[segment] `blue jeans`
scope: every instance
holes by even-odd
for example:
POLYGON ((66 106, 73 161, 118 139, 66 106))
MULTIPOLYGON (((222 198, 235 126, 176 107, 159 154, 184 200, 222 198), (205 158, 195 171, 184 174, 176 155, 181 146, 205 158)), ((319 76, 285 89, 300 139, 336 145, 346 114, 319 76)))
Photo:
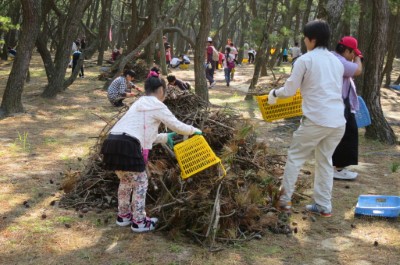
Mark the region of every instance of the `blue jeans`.
POLYGON ((230 68, 224 68, 225 78, 226 84, 228 85, 230 84, 230 80, 231 70, 230 68))

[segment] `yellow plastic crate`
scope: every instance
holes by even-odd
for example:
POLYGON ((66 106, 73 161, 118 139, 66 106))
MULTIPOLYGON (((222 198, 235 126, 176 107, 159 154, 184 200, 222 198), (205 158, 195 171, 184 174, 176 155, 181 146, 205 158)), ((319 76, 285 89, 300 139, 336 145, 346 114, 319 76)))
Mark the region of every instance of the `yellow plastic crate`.
POLYGON ((242 63, 248 63, 248 58, 243 58, 242 63))
POLYGON ((261 112, 264 120, 268 121, 272 121, 281 119, 294 117, 302 115, 302 98, 299 89, 293 97, 285 98, 278 98, 277 103, 272 105, 268 104, 268 95, 257 96, 256 98, 261 112))
POLYGON ((189 68, 189 64, 181 64, 180 63, 179 68, 183 70, 187 70, 189 68))
POLYGON ((219 163, 225 176, 226 172, 221 162, 220 158, 218 158, 208 144, 204 137, 200 135, 196 135, 174 146, 174 150, 179 166, 180 166, 182 179, 185 179, 211 166, 219 163))

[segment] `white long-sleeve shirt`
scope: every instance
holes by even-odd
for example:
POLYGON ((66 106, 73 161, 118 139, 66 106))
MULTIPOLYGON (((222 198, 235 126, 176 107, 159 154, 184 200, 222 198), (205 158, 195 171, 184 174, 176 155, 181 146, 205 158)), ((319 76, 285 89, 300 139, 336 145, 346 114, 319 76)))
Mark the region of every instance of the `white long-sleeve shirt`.
POLYGON ((151 149, 153 143, 167 143, 167 134, 165 133, 158 134, 158 129, 161 122, 165 124, 170 129, 173 131, 183 135, 191 135, 195 133, 196 128, 190 125, 188 125, 178 120, 172 113, 165 104, 153 96, 142 96, 133 104, 125 114, 114 126, 110 131, 111 134, 116 134, 116 135, 125 133, 136 138, 140 141, 142 148, 147 149, 151 149))
POLYGON ((344 68, 342 63, 338 60, 336 56, 324 48, 316 48, 299 57, 295 62, 291 76, 287 80, 284 86, 275 91, 276 97, 288 97, 294 95, 299 87, 300 88, 303 100, 302 105, 303 114, 314 123, 321 126, 335 128, 342 126, 346 123, 344 116, 344 105, 342 97, 342 89, 344 68))

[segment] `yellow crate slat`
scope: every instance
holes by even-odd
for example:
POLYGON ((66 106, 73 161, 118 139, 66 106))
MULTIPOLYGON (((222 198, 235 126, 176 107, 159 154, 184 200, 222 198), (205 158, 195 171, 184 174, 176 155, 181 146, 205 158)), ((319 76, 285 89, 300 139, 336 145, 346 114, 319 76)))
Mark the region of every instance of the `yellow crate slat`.
POLYGON ((218 158, 208 144, 204 137, 200 135, 196 135, 174 146, 174 151, 179 165, 181 170, 182 179, 185 179, 211 166, 219 163, 225 176, 226 172, 221 162, 220 158, 218 158))
POLYGON ((278 98, 277 103, 272 105, 268 104, 268 95, 256 96, 257 101, 264 120, 271 122, 272 121, 281 119, 294 117, 302 115, 302 98, 299 89, 294 96, 287 98, 278 98))

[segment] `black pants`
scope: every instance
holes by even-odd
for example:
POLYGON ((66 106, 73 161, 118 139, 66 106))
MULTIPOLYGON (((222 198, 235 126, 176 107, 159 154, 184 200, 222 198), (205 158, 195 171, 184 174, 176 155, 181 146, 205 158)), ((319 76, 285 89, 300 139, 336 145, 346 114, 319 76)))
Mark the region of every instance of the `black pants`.
MULTIPOLYGON (((74 61, 73 60, 72 68, 72 72, 73 72, 77 64, 77 60, 76 62, 74 61)), ((79 75, 80 77, 84 76, 84 70, 83 65, 80 70, 81 73, 79 75)))
POLYGON ((344 135, 340 142, 336 148, 332 158, 333 162, 333 166, 341 168, 351 165, 358 165, 358 129, 354 113, 350 113, 346 120, 346 126, 344 135))
POLYGON ((254 55, 253 53, 248 53, 248 58, 249 56, 248 62, 249 64, 254 63, 254 58, 255 60, 254 55))

